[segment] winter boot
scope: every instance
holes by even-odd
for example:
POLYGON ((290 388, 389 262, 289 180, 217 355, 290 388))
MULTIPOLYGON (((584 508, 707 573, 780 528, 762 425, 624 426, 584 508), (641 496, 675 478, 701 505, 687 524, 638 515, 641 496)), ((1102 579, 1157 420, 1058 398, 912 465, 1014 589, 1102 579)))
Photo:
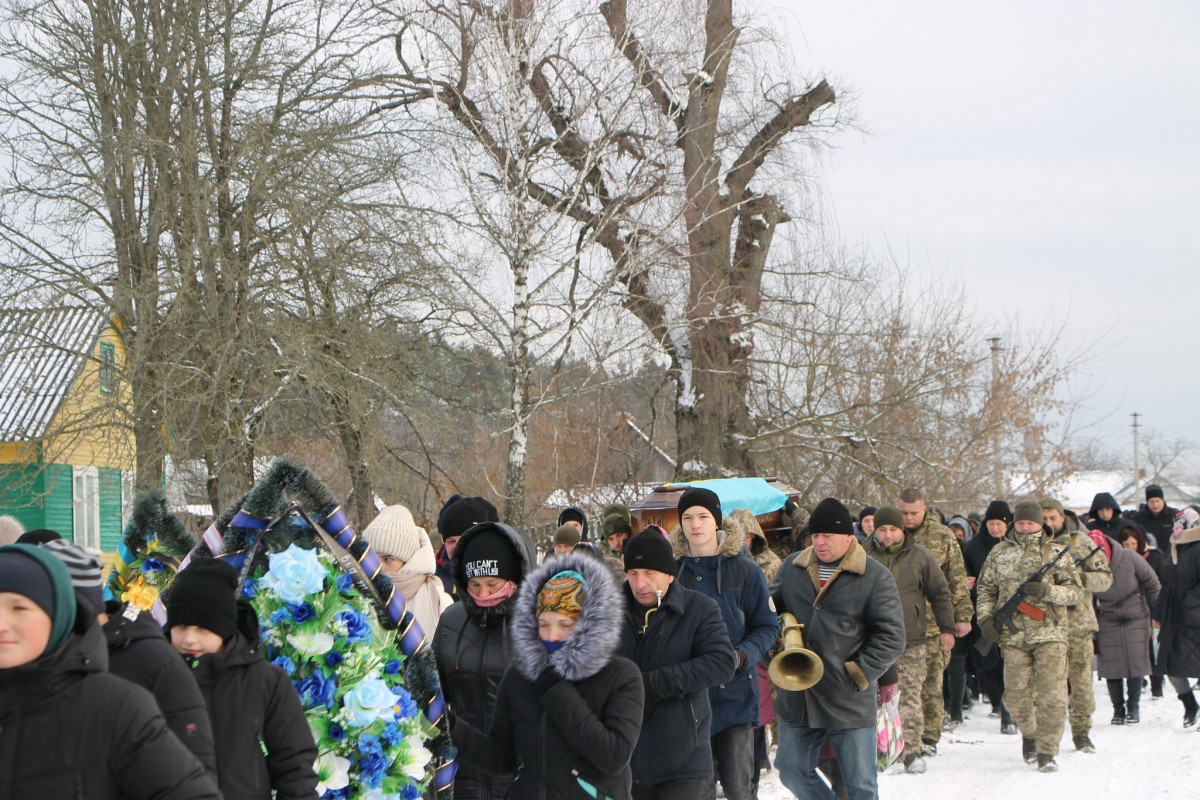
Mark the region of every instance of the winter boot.
POLYGON ((1073 736, 1073 742, 1076 749, 1081 752, 1086 753, 1094 753, 1095 749, 1094 745, 1087 734, 1077 734, 1073 736))
POLYGON ((1032 738, 1022 737, 1022 755, 1023 759, 1027 764, 1031 764, 1035 763, 1037 755, 1036 750, 1036 740, 1032 738))
POLYGON ((1006 708, 1002 706, 1001 711, 1001 733, 1007 735, 1014 735, 1018 733, 1018 727, 1006 708))
POLYGON ((1164 678, 1160 675, 1150 675, 1150 685, 1152 697, 1156 699, 1159 699, 1163 697, 1163 688, 1164 678))
POLYGON ((925 760, 921 757, 919 753, 913 752, 905 755, 903 759, 903 764, 906 772, 912 774, 922 774, 926 772, 927 768, 925 760))
POLYGON ((1197 716, 1200 711, 1200 707, 1191 691, 1189 691, 1185 694, 1180 694, 1179 697, 1184 706, 1185 711, 1183 721, 1183 728, 1191 727, 1197 723, 1197 716))
POLYGON ((1128 681, 1129 685, 1128 690, 1128 699, 1126 705, 1126 724, 1138 724, 1140 721, 1140 712, 1139 705, 1143 687, 1141 681, 1137 679, 1132 679, 1128 681))
POLYGON ((1048 754, 1037 754, 1036 759, 1039 772, 1048 773, 1057 772, 1057 765, 1053 756, 1048 754))
POLYGON ((1108 679, 1107 685, 1114 711, 1111 723, 1113 725, 1124 725, 1126 721, 1126 710, 1124 694, 1124 682, 1120 679, 1108 679))
POLYGON ((937 742, 923 738, 922 741, 923 746, 920 755, 927 758, 937 756, 937 742))

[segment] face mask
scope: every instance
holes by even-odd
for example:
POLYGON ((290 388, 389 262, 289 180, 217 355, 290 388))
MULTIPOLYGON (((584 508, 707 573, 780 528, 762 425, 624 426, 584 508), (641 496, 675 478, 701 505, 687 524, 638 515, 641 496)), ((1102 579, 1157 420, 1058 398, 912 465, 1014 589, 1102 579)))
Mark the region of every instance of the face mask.
POLYGON ((567 640, 555 641, 551 641, 541 640, 541 641, 548 653, 552 655, 562 648, 566 644, 567 640))
POLYGON ((491 608, 516 594, 518 588, 517 584, 511 581, 507 581, 505 585, 499 590, 486 598, 481 598, 473 592, 467 590, 477 606, 485 608, 491 608))

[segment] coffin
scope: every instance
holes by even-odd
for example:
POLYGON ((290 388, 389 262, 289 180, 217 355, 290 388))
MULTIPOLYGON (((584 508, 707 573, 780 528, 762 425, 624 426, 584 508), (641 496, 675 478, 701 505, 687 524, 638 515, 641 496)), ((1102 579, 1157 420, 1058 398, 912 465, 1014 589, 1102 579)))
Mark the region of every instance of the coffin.
POLYGON ((788 498, 799 503, 800 494, 776 477, 724 479, 659 485, 648 495, 629 507, 634 530, 638 531, 650 524, 656 524, 669 532, 679 525, 677 505, 681 494, 691 486, 710 488, 721 498, 723 514, 739 507, 749 508, 755 515, 769 542, 791 535, 791 528, 781 513, 788 498))

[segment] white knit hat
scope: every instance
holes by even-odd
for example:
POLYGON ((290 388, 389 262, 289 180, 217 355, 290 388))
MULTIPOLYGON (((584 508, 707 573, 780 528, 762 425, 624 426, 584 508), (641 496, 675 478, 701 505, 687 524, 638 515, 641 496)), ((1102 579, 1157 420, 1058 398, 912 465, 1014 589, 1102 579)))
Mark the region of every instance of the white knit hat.
POLYGON ((394 505, 386 508, 375 517, 362 532, 379 557, 392 556, 406 562, 410 562, 422 547, 430 547, 427 532, 416 524, 410 511, 404 505, 394 505))

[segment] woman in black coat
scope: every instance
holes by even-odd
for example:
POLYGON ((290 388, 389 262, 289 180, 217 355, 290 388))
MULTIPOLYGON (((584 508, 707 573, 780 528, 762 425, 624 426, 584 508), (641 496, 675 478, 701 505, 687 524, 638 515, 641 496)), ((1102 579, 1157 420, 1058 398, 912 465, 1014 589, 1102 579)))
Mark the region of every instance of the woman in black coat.
POLYGON ((106 672, 108 660, 104 638, 89 606, 76 600, 67 568, 52 553, 23 544, 0 548, 0 798, 76 798, 80 800, 132 799, 215 800, 220 797, 215 783, 193 756, 170 731, 148 691, 106 672))
MULTIPOLYGON (((499 685, 511 661, 511 615, 517 601, 516 590, 535 562, 533 541, 522 531, 497 522, 485 522, 469 528, 461 536, 451 558, 451 571, 457 587, 457 601, 442 614, 432 644, 446 701, 458 718, 481 730, 490 728, 499 685)), ((477 772, 469 765, 460 763, 453 789, 456 800, 500 800, 507 797, 508 781, 477 772)))
POLYGON ((1184 706, 1184 727, 1195 725, 1200 710, 1190 687, 1190 678, 1200 677, 1200 507, 1191 505, 1179 510, 1171 540, 1171 552, 1162 577, 1162 587, 1156 617, 1161 621, 1158 666, 1167 676, 1184 706))
POLYGON ((641 672, 629 659, 615 655, 621 635, 622 598, 607 566, 585 555, 573 553, 551 559, 529 575, 521 589, 512 620, 513 663, 501 682, 492 723, 486 733, 458 719, 452 729, 461 760, 491 775, 513 776, 510 789, 513 800, 546 797, 564 800, 603 798, 630 800, 631 774, 629 763, 640 732, 644 696, 641 672))

